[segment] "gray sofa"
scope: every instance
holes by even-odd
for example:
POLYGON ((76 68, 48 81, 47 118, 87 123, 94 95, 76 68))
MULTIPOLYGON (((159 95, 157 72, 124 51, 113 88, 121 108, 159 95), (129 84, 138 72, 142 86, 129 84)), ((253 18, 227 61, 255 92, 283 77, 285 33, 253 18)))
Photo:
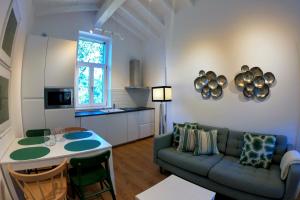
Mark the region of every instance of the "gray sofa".
POLYGON ((239 158, 242 150, 243 142, 243 132, 229 130, 225 128, 221 128, 198 125, 205 130, 218 129, 218 143, 219 155, 208 155, 194 156, 190 153, 179 152, 172 146, 173 140, 173 135, 172 133, 159 136, 154 138, 154 162, 164 169, 176 175, 196 184, 208 189, 235 199, 242 200, 273 200, 278 199, 289 200, 293 200, 297 198, 300 175, 300 164, 291 165, 287 179, 283 182, 280 178, 280 169, 279 165, 282 157, 288 148, 286 136, 280 135, 276 136, 276 147, 270 169, 255 168, 250 166, 246 166, 239 164, 239 158))

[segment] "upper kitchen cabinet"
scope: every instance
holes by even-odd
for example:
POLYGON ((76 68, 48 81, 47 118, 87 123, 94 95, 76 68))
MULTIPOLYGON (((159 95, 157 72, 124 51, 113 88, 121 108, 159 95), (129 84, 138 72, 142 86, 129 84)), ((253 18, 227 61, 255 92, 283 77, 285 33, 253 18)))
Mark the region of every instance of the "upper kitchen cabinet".
POLYGON ((45 87, 74 87, 74 71, 76 63, 76 45, 77 45, 76 41, 62 40, 64 39, 49 38, 47 52, 46 60, 45 79, 45 87))
POLYGON ((27 41, 24 52, 24 56, 22 72, 22 98, 44 98, 44 78, 45 62, 47 46, 48 37, 44 37, 32 35, 27 37, 27 41))

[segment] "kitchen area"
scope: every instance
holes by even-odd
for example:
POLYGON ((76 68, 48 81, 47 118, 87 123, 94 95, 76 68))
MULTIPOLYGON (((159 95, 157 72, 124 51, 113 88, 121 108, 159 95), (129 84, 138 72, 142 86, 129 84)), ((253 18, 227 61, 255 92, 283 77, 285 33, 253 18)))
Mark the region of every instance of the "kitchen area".
MULTIPOLYGON (((76 108, 76 92, 75 88, 76 82, 76 70, 77 41, 56 38, 45 35, 32 35, 28 36, 25 49, 22 72, 22 116, 24 133, 30 129, 41 129, 48 128, 50 129, 68 127, 80 127, 92 130, 114 146, 127 143, 154 135, 155 125, 155 113, 154 108, 147 107, 150 89, 143 85, 143 77, 141 61, 131 56, 127 63, 123 63, 123 71, 127 71, 122 77, 125 79, 123 87, 113 87, 109 88, 109 101, 106 107, 96 108, 76 108)), ((118 77, 114 73, 114 56, 120 56, 113 53, 112 60, 112 86, 118 77)))

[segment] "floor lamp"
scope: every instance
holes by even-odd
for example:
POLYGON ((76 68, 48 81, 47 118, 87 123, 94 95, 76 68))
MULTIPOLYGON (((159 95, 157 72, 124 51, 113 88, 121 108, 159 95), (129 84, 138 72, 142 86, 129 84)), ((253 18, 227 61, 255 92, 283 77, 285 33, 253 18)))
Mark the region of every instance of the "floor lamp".
POLYGON ((152 87, 152 102, 160 102, 159 115, 159 133, 160 135, 165 133, 166 131, 166 116, 164 102, 167 102, 172 101, 172 87, 170 86, 159 86, 157 87, 152 87))

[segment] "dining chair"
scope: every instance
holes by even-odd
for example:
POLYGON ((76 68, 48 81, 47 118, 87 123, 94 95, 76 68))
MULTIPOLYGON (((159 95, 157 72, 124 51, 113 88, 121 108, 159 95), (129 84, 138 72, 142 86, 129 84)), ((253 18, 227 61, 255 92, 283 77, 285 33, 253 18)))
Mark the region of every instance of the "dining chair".
POLYGON ((110 151, 106 151, 102 153, 95 156, 90 157, 78 158, 73 158, 69 161, 72 168, 69 169, 69 177, 73 195, 74 197, 74 190, 78 195, 80 200, 90 199, 96 197, 105 192, 110 192, 113 200, 117 200, 116 199, 110 174, 109 165, 109 160, 111 152, 110 151), (100 182, 101 190, 93 193, 89 192, 90 193, 85 194, 85 187, 96 184, 100 182))
POLYGON ((47 135, 50 135, 51 133, 50 129, 30 129, 32 130, 27 130, 26 133, 26 137, 35 137, 44 136, 45 132, 46 132, 47 135))
POLYGON ((63 132, 67 132, 65 133, 71 132, 84 131, 88 130, 87 129, 79 127, 67 127, 63 129, 63 132))
POLYGON ((67 162, 65 159, 60 165, 53 169, 46 172, 41 173, 37 174, 24 174, 17 172, 13 170, 11 165, 8 166, 8 170, 11 175, 15 180, 18 185, 23 192, 26 200, 67 200, 67 181, 66 174, 67 166, 67 162))

